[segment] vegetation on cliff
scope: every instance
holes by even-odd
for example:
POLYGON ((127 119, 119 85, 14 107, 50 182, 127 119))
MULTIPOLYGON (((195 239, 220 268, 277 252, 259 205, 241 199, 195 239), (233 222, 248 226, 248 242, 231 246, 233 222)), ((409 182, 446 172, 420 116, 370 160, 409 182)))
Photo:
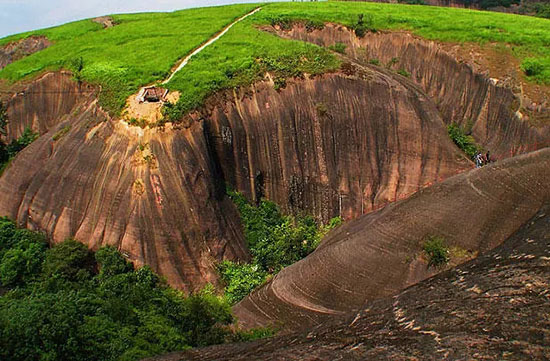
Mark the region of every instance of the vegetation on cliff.
MULTIPOLYGON (((420 36, 439 41, 507 44, 516 57, 529 63, 538 62, 537 73, 527 77, 533 82, 550 83, 550 37, 547 20, 513 15, 460 9, 392 4, 345 2, 323 2, 319 3, 282 3, 264 4, 261 11, 235 25, 227 34, 193 58, 183 71, 177 73, 167 86, 181 93, 180 100, 167 108, 165 113, 169 119, 176 119, 183 113, 201 105, 206 97, 216 91, 249 84, 268 72, 274 76, 277 87, 285 87, 285 78, 332 71, 338 67, 339 61, 326 49, 296 41, 281 39, 257 28, 261 26, 276 24, 289 27, 294 21, 302 21, 312 30, 322 27, 324 22, 340 23, 354 29, 361 34, 379 29, 409 30, 420 36)), ((0 71, 0 78, 14 82, 53 69, 66 68, 76 70, 79 79, 102 86, 101 104, 113 113, 119 113, 123 108, 126 98, 143 86, 166 78, 172 66, 180 59, 236 18, 248 12, 258 5, 247 4, 221 7, 193 9, 169 13, 113 15, 116 26, 106 29, 88 19, 52 28, 16 35, 0 40, 0 45, 31 35, 45 35, 54 43, 51 47, 15 62, 0 71)))
POLYGON ((8 219, 0 218, 0 360, 135 360, 156 354, 228 341, 247 340, 255 337, 269 335, 268 331, 256 331, 249 333, 234 332, 228 327, 233 321, 229 305, 224 299, 214 295, 211 287, 186 298, 182 293, 171 288, 148 267, 136 269, 113 247, 103 247, 94 254, 82 244, 70 239, 51 248, 42 234, 18 228, 8 219))
MULTIPOLYGON (((23 133, 19 138, 13 140, 7 144, 0 138, 0 176, 4 170, 9 163, 11 159, 15 158, 15 155, 38 138, 39 133, 34 133, 30 128, 26 128, 23 133)), ((8 121, 7 117, 7 113, 4 107, 0 101, 0 136, 5 135, 5 129, 8 121)))
POLYGON ((422 247, 426 258, 428 262, 428 267, 442 267, 448 263, 450 259, 449 254, 449 250, 446 244, 444 239, 441 237, 432 236, 427 239, 424 243, 422 247))
POLYGON ((225 261, 219 265, 219 269, 223 280, 226 284, 225 295, 229 302, 233 304, 239 301, 283 268, 292 264, 307 256, 318 246, 322 238, 328 231, 342 223, 339 217, 334 218, 326 225, 320 225, 312 216, 301 216, 283 215, 276 204, 267 200, 261 200, 257 206, 250 204, 244 196, 231 190, 229 194, 239 210, 247 243, 253 258, 252 263, 240 263, 225 261))
POLYGON ((447 128, 449 136, 453 142, 473 160, 477 152, 483 150, 475 143, 475 139, 470 135, 468 131, 464 129, 457 124, 452 122, 447 128))

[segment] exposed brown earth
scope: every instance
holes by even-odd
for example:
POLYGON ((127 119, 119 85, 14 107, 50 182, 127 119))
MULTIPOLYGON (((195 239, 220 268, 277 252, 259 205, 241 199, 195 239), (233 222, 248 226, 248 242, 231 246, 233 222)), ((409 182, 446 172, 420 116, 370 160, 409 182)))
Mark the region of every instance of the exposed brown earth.
POLYGON ((10 98, 6 99, 8 122, 6 129, 7 141, 20 137, 27 127, 40 134, 44 134, 61 122, 66 121, 71 115, 76 106, 98 94, 92 87, 75 82, 69 72, 57 72, 55 73, 47 73, 24 87, 19 89, 15 95, 10 98))
POLYGON ((530 219, 550 198, 550 184, 548 180, 548 171, 550 164, 550 148, 536 152, 513 158, 455 176, 444 182, 423 190, 406 200, 395 203, 381 210, 361 217, 342 226, 327 236, 315 252, 304 259, 284 269, 267 284, 236 305, 234 310, 242 325, 246 327, 264 326, 271 323, 279 324, 288 329, 308 327, 324 322, 328 317, 349 312, 360 307, 365 301, 389 296, 435 273, 422 258, 422 244, 428 236, 442 236, 450 245, 475 253, 483 253, 499 245, 530 219))
MULTIPOLYGON (((549 282, 550 278, 550 208, 547 206, 496 249, 472 261, 413 286, 393 297, 367 303, 357 312, 330 321, 311 330, 253 342, 217 346, 152 358, 148 361, 205 360, 332 360, 537 360, 550 359, 549 335, 550 331, 548 316, 550 312, 549 282)), ((511 218, 503 218, 504 223, 511 218)))
POLYGON ((42 36, 31 36, 24 39, 18 41, 12 42, 0 47, 0 69, 2 69, 13 62, 22 58, 29 55, 49 47, 51 43, 46 37, 42 36))
POLYGON ((339 42, 347 45, 346 54, 355 61, 366 63, 375 59, 383 66, 396 71, 400 69, 407 71, 410 75, 410 79, 420 86, 429 97, 436 103, 443 119, 448 124, 454 122, 471 128, 473 135, 478 142, 501 158, 541 148, 550 145, 550 89, 525 83, 520 72, 518 62, 513 60, 508 50, 492 46, 482 48, 470 45, 459 46, 428 41, 405 32, 387 32, 369 33, 362 38, 357 38, 352 31, 341 25, 328 24, 321 30, 308 31, 304 25, 296 24, 290 31, 284 31, 267 28, 281 36, 311 42, 323 46, 329 46, 339 42))
POLYGON ((109 28, 115 26, 116 24, 114 20, 109 16, 103 16, 92 19, 92 21, 97 23, 101 25, 105 28, 109 28))

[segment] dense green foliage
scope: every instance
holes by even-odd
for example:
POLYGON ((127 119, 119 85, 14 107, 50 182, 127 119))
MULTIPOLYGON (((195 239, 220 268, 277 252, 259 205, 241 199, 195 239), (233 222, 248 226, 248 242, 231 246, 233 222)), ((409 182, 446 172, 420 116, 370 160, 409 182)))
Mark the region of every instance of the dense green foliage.
POLYGON ((233 320, 228 303, 223 299, 214 295, 211 287, 188 297, 169 287, 148 267, 136 269, 113 247, 103 247, 94 254, 82 244, 70 239, 50 249, 41 234, 17 228, 14 223, 4 218, 0 219, 0 360, 136 360, 153 355, 187 348, 237 340, 247 340, 271 335, 272 331, 268 329, 245 332, 233 332, 228 327, 233 320))
MULTIPOLYGON (((18 153, 38 138, 39 134, 34 132, 29 128, 25 128, 24 132, 19 138, 12 140, 9 144, 5 144, 1 139, 0 142, 0 176, 11 159, 18 153)), ((2 110, 0 107, 0 112, 2 110)))
POLYGON ((512 5, 516 5, 520 4, 520 0, 464 0, 463 3, 467 6, 477 5, 479 8, 484 9, 488 9, 498 7, 504 7, 508 8, 512 5))
MULTIPOLYGON (((301 42, 282 39, 261 30, 258 26, 276 24, 287 28, 295 21, 301 21, 310 29, 322 28, 324 22, 340 23, 356 30, 359 35, 378 29, 406 29, 426 38, 443 41, 511 44, 510 50, 521 60, 529 58, 544 66, 535 76, 528 76, 531 81, 550 83, 550 34, 547 20, 506 14, 437 7, 355 2, 295 2, 263 4, 261 11, 239 23, 218 41, 193 58, 186 67, 173 78, 167 87, 181 92, 180 101, 164 110, 169 120, 178 119, 182 113, 201 105, 206 97, 216 91, 248 84, 257 80, 266 72, 272 73, 277 88, 285 87, 287 77, 300 76, 305 73, 317 74, 336 69, 340 62, 325 49, 301 42)), ((237 17, 251 10, 258 5, 249 4, 221 7, 186 10, 172 13, 114 15, 117 26, 103 30, 100 25, 87 20, 1 39, 0 44, 34 34, 45 35, 56 44, 49 48, 13 63, 0 71, 0 78, 16 81, 29 76, 34 76, 48 69, 68 68, 74 70, 78 79, 102 85, 101 103, 116 114, 121 110, 127 97, 142 86, 166 78, 172 66, 181 58, 237 17)), ((525 69, 529 69, 530 60, 525 62, 525 69)))
POLYGON ((474 159, 476 153, 482 150, 479 146, 476 145, 474 138, 470 135, 461 127, 455 123, 451 123, 447 128, 449 136, 454 143, 472 159, 474 159))
POLYGON ((423 250, 428 261, 428 267, 442 267, 449 262, 449 250, 442 237, 430 237, 423 243, 423 250))
POLYGON ((533 58, 529 57, 524 59, 521 64, 521 69, 530 79, 535 80, 540 82, 544 82, 546 78, 550 78, 550 63, 541 59, 533 58))
POLYGON ((243 195, 236 192, 228 192, 239 210, 244 227, 244 231, 248 246, 253 257, 252 264, 243 264, 227 261, 220 264, 219 268, 222 278, 226 282, 225 293, 230 303, 235 303, 251 292, 255 288, 265 282, 265 280, 278 272, 283 268, 305 257, 315 249, 324 235, 331 229, 339 225, 342 220, 338 217, 333 219, 326 225, 319 225, 312 216, 297 216, 283 215, 275 203, 262 199, 257 206, 250 204, 243 195))
POLYGON ((535 16, 541 17, 543 18, 550 19, 550 4, 548 3, 544 3, 540 2, 542 3, 538 3, 530 4, 528 5, 526 10, 527 12, 531 11, 534 12, 535 16))
POLYGON ((362 38, 366 33, 371 32, 376 32, 377 30, 374 24, 374 17, 370 14, 365 14, 361 13, 357 15, 357 21, 354 22, 351 27, 354 31, 357 37, 362 38))

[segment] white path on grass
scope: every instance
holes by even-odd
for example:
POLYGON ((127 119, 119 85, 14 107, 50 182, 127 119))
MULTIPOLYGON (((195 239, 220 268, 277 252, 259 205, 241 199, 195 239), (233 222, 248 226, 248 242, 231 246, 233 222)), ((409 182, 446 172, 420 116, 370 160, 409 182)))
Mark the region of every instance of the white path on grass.
POLYGON ((183 59, 181 63, 177 68, 171 75, 169 78, 162 82, 162 84, 166 84, 173 78, 176 73, 186 66, 190 59, 195 55, 202 51, 202 50, 216 41, 221 37, 232 27, 237 23, 252 15, 261 10, 261 7, 259 7, 244 15, 237 19, 225 28, 217 35, 209 40, 194 51, 183 59))

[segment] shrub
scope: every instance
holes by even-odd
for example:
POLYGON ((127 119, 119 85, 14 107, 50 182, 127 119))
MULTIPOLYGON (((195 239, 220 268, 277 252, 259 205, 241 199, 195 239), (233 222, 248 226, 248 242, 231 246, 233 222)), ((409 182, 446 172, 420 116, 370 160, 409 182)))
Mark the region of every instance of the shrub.
POLYGON ((7 111, 2 102, 0 100, 0 134, 2 135, 6 135, 6 127, 8 122, 7 111))
POLYGON ((53 141, 57 141, 58 140, 70 131, 72 127, 71 125, 67 125, 54 134, 54 135, 52 138, 53 141))
POLYGON ((445 243, 444 239, 441 237, 430 237, 423 243, 423 250, 428 261, 428 267, 442 267, 449 262, 449 250, 445 243))
POLYGON ((367 32, 376 32, 377 30, 374 24, 374 17, 370 14, 365 14, 359 14, 356 22, 352 25, 352 29, 353 29, 357 37, 361 38, 365 36, 367 32))
POLYGON ((285 88, 287 84, 286 79, 283 77, 278 76, 274 78, 274 88, 275 90, 279 90, 285 88))
POLYGON ((455 123, 453 123, 448 126, 448 134, 452 141, 463 151, 472 159, 474 158, 477 152, 481 150, 475 143, 474 137, 467 135, 463 129, 455 123))
POLYGON ((325 25, 324 22, 316 20, 307 20, 305 23, 306 30, 309 32, 313 31, 314 30, 323 30, 325 25))
POLYGON ((550 4, 538 3, 534 4, 533 4, 535 12, 535 16, 544 18, 549 19, 550 19, 550 4))
POLYGON ((387 68, 389 69, 399 62, 399 58, 395 57, 393 57, 386 65, 387 68))
POLYGON ((380 66, 381 63, 380 62, 378 59, 370 59, 369 62, 369 64, 376 65, 376 66, 380 66))
POLYGON ((0 281, 3 286, 11 287, 21 285, 33 279, 39 275, 44 257, 46 248, 46 244, 43 237, 33 237, 27 240, 21 240, 5 252, 0 262, 0 281))
POLYGON ((330 46, 329 47, 330 50, 343 54, 345 54, 346 44, 339 42, 336 43, 330 46))
POLYGON ((45 264, 43 269, 44 277, 49 278, 60 278, 69 281, 82 281, 91 277, 94 271, 95 261, 92 252, 83 244, 73 239, 68 239, 47 251, 45 264))
POLYGON ((321 102, 319 103, 317 103, 316 106, 315 105, 317 115, 321 117, 326 115, 328 112, 328 108, 326 104, 321 102))
POLYGON ((427 5, 427 3, 423 0, 398 0, 399 3, 407 4, 412 5, 427 5))
POLYGON ((7 147, 7 151, 10 158, 13 158, 19 152, 29 145, 38 138, 39 134, 32 131, 31 128, 27 127, 19 138, 12 140, 7 147))
POLYGON ((84 62, 83 57, 79 57, 74 59, 70 62, 70 67, 73 73, 73 76, 76 81, 80 83, 83 80, 82 75, 82 71, 84 67, 84 62))
POLYGON ((411 74, 407 71, 404 69, 399 69, 397 72, 398 74, 403 76, 406 77, 410 77, 411 74))
POLYGON ((520 66, 522 71, 528 76, 534 76, 541 75, 545 68, 545 66, 540 59, 531 58, 527 58, 525 59, 524 59, 520 66))
POLYGON ((223 262, 219 267, 222 278, 226 284, 225 293, 231 303, 237 302, 266 280, 271 275, 275 274, 285 267, 307 256, 316 248, 325 234, 333 228, 341 224, 342 220, 338 217, 331 219, 327 225, 321 225, 312 217, 283 215, 275 203, 262 199, 257 206, 251 205, 244 196, 236 192, 228 191, 230 197, 238 208, 244 228, 245 237, 253 259, 252 264, 238 264, 231 262, 223 262))
POLYGON ((293 20, 287 17, 281 16, 275 16, 269 19, 271 26, 275 27, 276 26, 280 27, 280 29, 285 30, 290 30, 292 27, 293 20))
POLYGON ((268 275, 266 272, 257 265, 255 265, 244 263, 242 264, 229 261, 223 261, 218 267, 222 279, 226 285, 225 288, 225 296, 230 304, 235 304, 249 294, 256 288, 264 283, 268 275))
MULTIPOLYGON (((128 122, 128 124, 132 126, 136 126, 144 129, 145 128, 147 127, 147 123, 145 119, 143 118, 138 118, 140 119, 135 118, 131 118, 128 122)), ((171 104, 170 102, 169 104, 171 104)), ((168 114, 168 111, 167 112, 168 114)))
POLYGON ((95 254, 95 259, 99 267, 99 275, 102 277, 111 277, 118 274, 127 273, 133 271, 133 265, 126 260, 116 249, 110 246, 106 246, 99 249, 95 254))
POLYGON ((259 328, 251 329, 244 331, 237 331, 234 338, 233 338, 232 342, 246 342, 264 338, 270 337, 275 335, 276 331, 273 327, 266 327, 264 328, 259 328))

